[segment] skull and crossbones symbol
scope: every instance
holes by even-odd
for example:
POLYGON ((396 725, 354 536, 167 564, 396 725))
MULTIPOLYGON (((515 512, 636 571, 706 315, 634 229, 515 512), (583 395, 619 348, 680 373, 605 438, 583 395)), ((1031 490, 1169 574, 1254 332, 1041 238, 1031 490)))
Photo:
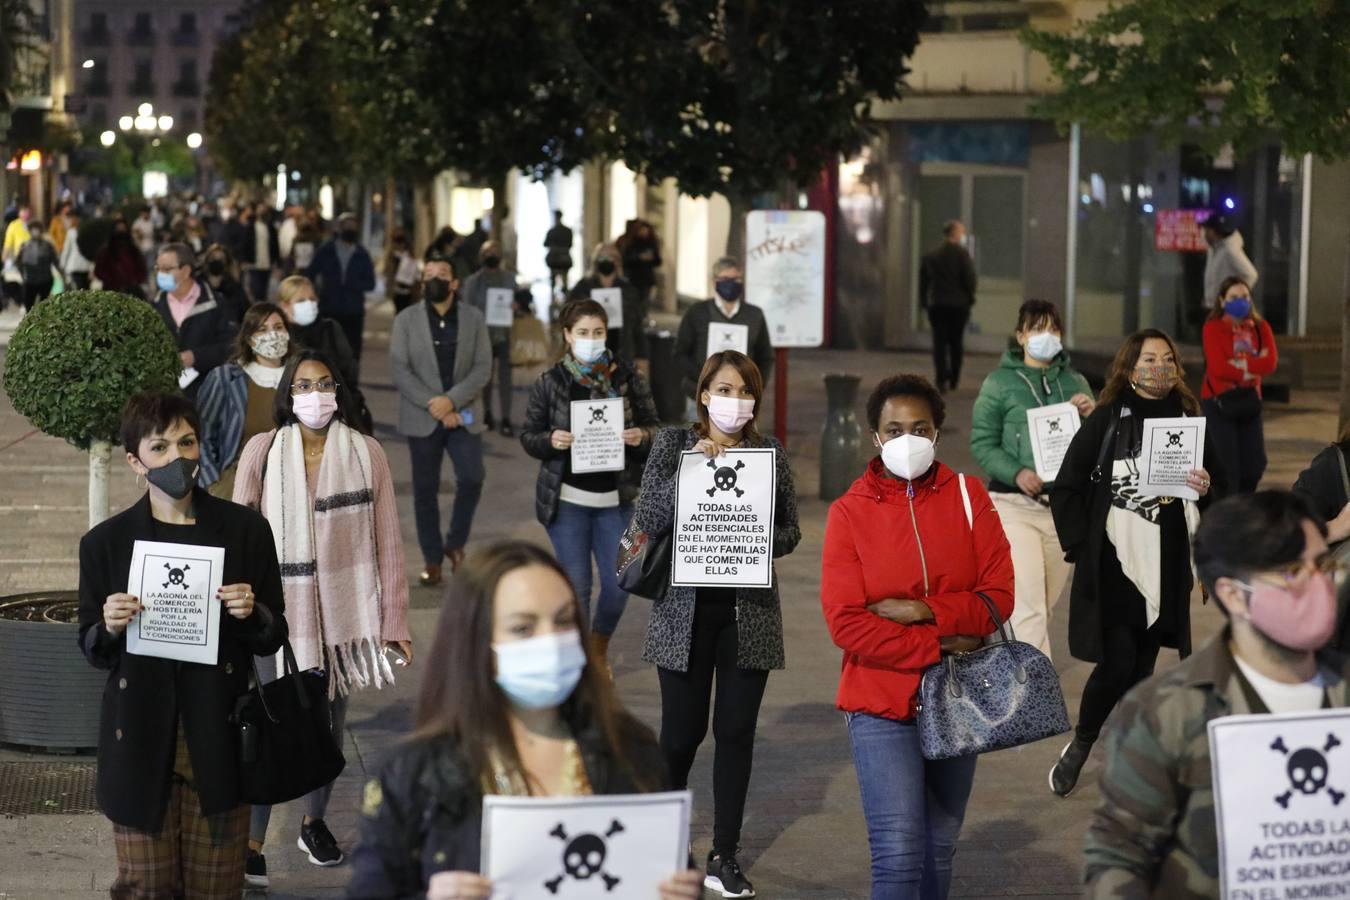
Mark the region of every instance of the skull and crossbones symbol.
POLYGON ((743 460, 737 460, 734 468, 730 466, 718 466, 716 460, 708 460, 707 467, 714 470, 713 481, 713 487, 709 488, 706 493, 710 497, 714 496, 719 490, 725 492, 734 492, 739 499, 745 492, 737 486, 739 470, 745 468, 743 460))
POLYGON ((1277 737, 1269 748, 1288 757, 1286 769, 1291 789, 1273 798, 1283 808, 1287 810, 1291 799, 1296 793, 1311 796, 1324 789, 1337 807, 1347 795, 1328 785, 1329 771, 1328 753, 1342 743, 1334 734, 1328 733, 1327 740, 1321 750, 1309 747, 1300 748, 1291 753, 1281 737, 1277 737))
POLYGON ((1051 419, 1048 424, 1048 433, 1059 433, 1061 430, 1061 421, 1057 419, 1051 419))
POLYGON ((1175 446, 1179 447, 1182 446, 1182 442, 1183 432, 1173 432, 1170 431, 1166 432, 1168 439, 1167 447, 1175 446))
POLYGON ((590 407, 591 419, 590 418, 591 423, 601 422, 607 424, 607 411, 605 407, 601 406, 602 407, 590 407))
POLYGON ((604 864, 608 854, 607 839, 626 830, 624 826, 615 818, 603 836, 592 833, 584 833, 569 838, 564 825, 560 822, 549 834, 565 843, 562 859, 563 873, 543 884, 551 894, 557 894, 562 883, 568 876, 578 881, 586 881, 598 874, 605 884, 607 892, 611 892, 622 880, 604 871, 604 864))
POLYGON ((189 564, 183 564, 182 568, 175 568, 170 563, 166 562, 163 567, 168 570, 167 581, 162 585, 166 589, 171 586, 181 586, 185 584, 186 577, 185 572, 191 569, 189 564))

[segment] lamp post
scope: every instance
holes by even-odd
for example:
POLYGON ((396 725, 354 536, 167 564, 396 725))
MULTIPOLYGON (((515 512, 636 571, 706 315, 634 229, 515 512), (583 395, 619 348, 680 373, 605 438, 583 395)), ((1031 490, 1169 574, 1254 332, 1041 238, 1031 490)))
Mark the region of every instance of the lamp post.
MULTIPOLYGON (((144 193, 143 157, 146 147, 157 147, 170 136, 175 124, 173 116, 165 114, 157 115, 151 102, 143 102, 138 107, 135 115, 122 115, 118 121, 118 129, 131 152, 133 164, 138 171, 142 171, 142 192, 144 193)), ((119 139, 118 131, 106 130, 100 134, 100 142, 104 148, 112 148, 119 139)), ((185 136, 185 144, 189 150, 196 151, 202 147, 203 139, 201 133, 193 132, 185 136)))

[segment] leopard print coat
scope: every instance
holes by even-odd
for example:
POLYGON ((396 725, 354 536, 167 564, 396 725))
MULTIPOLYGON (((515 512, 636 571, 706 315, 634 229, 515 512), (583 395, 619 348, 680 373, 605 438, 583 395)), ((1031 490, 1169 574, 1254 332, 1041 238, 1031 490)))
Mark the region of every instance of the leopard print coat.
MULTIPOLYGON (((673 527, 678 471, 682 453, 693 448, 700 438, 689 428, 676 427, 663 429, 652 443, 634 516, 639 526, 649 535, 667 534, 673 527)), ((773 588, 737 588, 736 609, 738 632, 737 665, 741 669, 774 670, 785 668, 783 625, 776 573, 773 588)), ((669 670, 687 672, 692 638, 697 588, 670 586, 664 598, 653 603, 642 659, 669 670)), ((791 471, 784 448, 775 438, 763 438, 743 445, 748 448, 772 447, 776 452, 777 491, 772 555, 777 558, 792 552, 800 541, 797 502, 791 471)))

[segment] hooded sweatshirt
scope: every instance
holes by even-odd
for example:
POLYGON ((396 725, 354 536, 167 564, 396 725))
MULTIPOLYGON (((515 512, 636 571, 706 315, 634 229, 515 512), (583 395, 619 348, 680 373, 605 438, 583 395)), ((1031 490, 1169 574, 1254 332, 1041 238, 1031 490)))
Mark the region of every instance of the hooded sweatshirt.
POLYGON ((914 482, 891 477, 878 457, 873 459, 864 475, 829 510, 822 560, 821 603, 828 630, 844 656, 836 703, 839 709, 897 720, 912 719, 923 669, 940 661, 939 637, 954 635, 985 636, 996 629, 977 591, 988 595, 1006 621, 1013 609, 1013 569, 1009 546, 1001 522, 984 487, 975 479, 958 475, 938 461, 914 482), (921 599, 934 612, 935 624, 902 625, 871 612, 867 606, 884 599, 921 599), (972 514, 969 525, 957 477, 965 478, 972 514))
POLYGON ((999 365, 984 381, 973 407, 970 446, 975 459, 991 478, 990 491, 1003 493, 1016 492, 1016 476, 1024 468, 1036 471, 1026 412, 1030 409, 1067 402, 1078 393, 1093 394, 1084 376, 1071 368, 1069 355, 1065 350, 1057 355, 1048 368, 1040 369, 1025 364, 1022 350, 1006 350, 999 365))

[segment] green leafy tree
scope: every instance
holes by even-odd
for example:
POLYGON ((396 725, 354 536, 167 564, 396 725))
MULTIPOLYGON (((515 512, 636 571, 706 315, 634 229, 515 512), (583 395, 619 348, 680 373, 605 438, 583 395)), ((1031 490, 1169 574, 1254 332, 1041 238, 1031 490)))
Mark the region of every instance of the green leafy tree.
MULTIPOLYGON (((1042 110, 1064 124, 1075 122, 1120 141, 1148 133, 1171 143, 1191 142, 1212 150, 1230 142, 1238 150, 1248 149, 1274 131, 1292 155, 1312 154, 1327 161, 1350 158, 1350 4, 1328 0, 1208 0, 1199 4, 1182 0, 1136 0, 1116 5, 1067 34, 1029 30, 1023 34, 1026 44, 1045 55, 1062 89, 1041 103, 1042 110)), ((1347 296, 1343 320, 1341 422, 1350 421, 1350 300, 1347 296)))
POLYGON ((121 411, 128 397, 142 391, 176 391, 181 364, 174 339, 153 307, 141 300, 119 293, 99 291, 72 291, 43 300, 23 319, 10 341, 5 357, 4 388, 16 410, 43 432, 67 441, 90 454, 90 526, 105 519, 108 511, 107 482, 112 447, 118 440, 121 411))

